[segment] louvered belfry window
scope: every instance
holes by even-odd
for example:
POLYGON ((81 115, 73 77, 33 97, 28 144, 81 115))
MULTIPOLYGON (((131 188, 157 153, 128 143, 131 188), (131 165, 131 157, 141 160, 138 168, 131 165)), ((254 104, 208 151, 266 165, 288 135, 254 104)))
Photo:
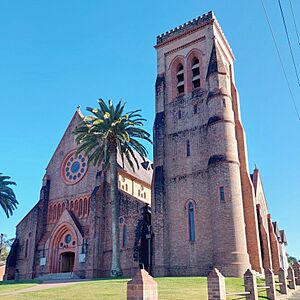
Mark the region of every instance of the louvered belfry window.
POLYGON ((200 68, 199 59, 195 57, 192 61, 192 80, 193 88, 197 88, 200 87, 200 68))
POLYGON ((176 76, 177 80, 177 91, 179 95, 184 93, 184 69, 182 64, 179 64, 177 70, 176 76))

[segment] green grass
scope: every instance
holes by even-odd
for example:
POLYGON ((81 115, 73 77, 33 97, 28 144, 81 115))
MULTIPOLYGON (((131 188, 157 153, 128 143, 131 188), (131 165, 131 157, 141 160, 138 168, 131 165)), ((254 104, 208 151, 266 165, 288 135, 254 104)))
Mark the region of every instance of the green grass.
MULTIPOLYGON (((78 283, 67 286, 53 288, 45 290, 19 294, 3 296, 1 293, 11 291, 36 285, 38 283, 30 283, 6 284, 4 283, 0 285, 0 296, 1 300, 9 300, 30 299, 34 300, 38 299, 55 300, 79 300, 84 299, 95 300, 126 299, 126 286, 128 279, 118 279, 114 280, 108 279, 99 279, 101 280, 96 280, 78 283)), ((159 300, 176 300, 207 299, 207 279, 204 277, 166 277, 164 278, 156 278, 159 289, 159 300)), ((226 290, 228 293, 235 292, 242 292, 244 289, 243 284, 243 280, 239 278, 226 278, 226 290)), ((264 289, 259 290, 260 299, 267 299, 266 294, 264 289)), ((226 298, 230 300, 245 299, 245 297, 235 296, 226 298)), ((263 285, 265 284, 263 280, 258 279, 258 284, 263 285)))
POLYGON ((0 281, 0 294, 14 291, 31 287, 36 285, 42 281, 34 280, 21 280, 17 282, 15 281, 0 281))

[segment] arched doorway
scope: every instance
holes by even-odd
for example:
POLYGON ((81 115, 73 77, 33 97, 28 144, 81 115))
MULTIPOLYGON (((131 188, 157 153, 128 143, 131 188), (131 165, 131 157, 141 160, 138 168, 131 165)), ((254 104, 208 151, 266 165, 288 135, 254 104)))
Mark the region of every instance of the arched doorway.
POLYGON ((49 251, 48 255, 49 259, 49 273, 57 273, 76 272, 78 265, 78 260, 77 256, 78 250, 78 240, 76 231, 68 224, 64 223, 59 226, 53 231, 49 245, 49 251))
POLYGON ((61 253, 60 258, 60 272, 63 273, 69 272, 73 272, 74 265, 75 253, 73 252, 63 252, 65 253, 61 253))

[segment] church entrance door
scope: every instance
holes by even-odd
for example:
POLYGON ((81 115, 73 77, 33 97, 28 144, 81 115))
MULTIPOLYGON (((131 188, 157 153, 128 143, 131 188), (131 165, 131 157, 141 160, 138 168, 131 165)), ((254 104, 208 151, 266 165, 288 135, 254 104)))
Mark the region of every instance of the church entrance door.
POLYGON ((75 253, 71 252, 65 252, 61 254, 61 271, 62 273, 69 272, 73 272, 74 263, 75 253))

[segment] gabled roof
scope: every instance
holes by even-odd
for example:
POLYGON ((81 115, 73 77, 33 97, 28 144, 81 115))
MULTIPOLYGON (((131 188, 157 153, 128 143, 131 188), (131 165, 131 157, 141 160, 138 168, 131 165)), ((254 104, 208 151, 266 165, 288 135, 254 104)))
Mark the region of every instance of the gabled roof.
POLYGON ((251 173, 251 178, 252 180, 255 192, 256 195, 258 183, 259 177, 259 171, 255 166, 255 168, 252 174, 251 173))
POLYGON ((281 238, 279 228, 277 222, 272 222, 274 230, 275 235, 276 235, 278 240, 280 241, 281 238))
MULTIPOLYGON (((122 161, 120 156, 118 153, 118 163, 120 167, 121 168, 127 173, 136 178, 150 185, 151 185, 152 177, 152 162, 146 158, 145 159, 148 163, 149 167, 145 169, 142 165, 143 161, 141 157, 134 151, 140 167, 138 170, 136 166, 135 167, 135 172, 134 172, 125 158, 124 163, 124 169, 122 166, 122 161)), ((78 107, 75 112, 72 118, 63 135, 63 136, 58 145, 48 164, 47 169, 51 162, 54 156, 54 155, 59 148, 65 137, 70 130, 71 129, 76 127, 76 126, 84 116, 81 111, 79 107, 78 107)))
POLYGON ((281 240, 282 243, 287 244, 287 239, 286 238, 285 231, 284 230, 280 230, 280 234, 281 240))
POLYGON ((146 158, 145 159, 148 164, 143 164, 143 159, 134 151, 139 165, 139 169, 138 170, 134 161, 135 172, 131 167, 125 157, 124 160, 124 169, 122 166, 122 161, 121 156, 122 155, 118 154, 118 163, 119 165, 124 171, 132 176, 137 178, 144 182, 149 183, 147 184, 151 185, 153 171, 152 168, 152 162, 146 158))
POLYGON ((258 189, 260 185, 262 190, 264 200, 266 207, 268 207, 264 190, 262 181, 259 170, 255 165, 255 168, 253 172, 253 174, 251 174, 251 178, 253 185, 256 197, 260 195, 258 195, 258 189))
POLYGON ((226 71, 224 63, 221 55, 219 50, 216 45, 216 43, 214 40, 212 49, 209 63, 208 68, 206 79, 207 78, 212 74, 215 73, 223 74, 226 74, 226 71))
POLYGON ((79 106, 78 106, 74 114, 61 139, 52 156, 46 168, 47 171, 49 165, 50 165, 52 160, 53 160, 55 154, 58 150, 68 132, 70 128, 74 127, 75 129, 75 124, 73 123, 78 123, 81 118, 82 120, 83 116, 83 115, 81 111, 79 106))

